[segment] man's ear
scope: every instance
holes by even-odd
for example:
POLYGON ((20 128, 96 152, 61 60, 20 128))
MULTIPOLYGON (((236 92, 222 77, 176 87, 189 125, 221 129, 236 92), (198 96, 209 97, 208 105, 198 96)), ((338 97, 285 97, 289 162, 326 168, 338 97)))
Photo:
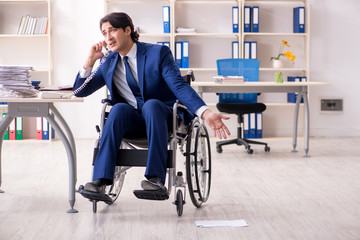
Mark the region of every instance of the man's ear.
POLYGON ((129 36, 131 33, 131 27, 129 26, 127 26, 125 30, 125 31, 129 36))

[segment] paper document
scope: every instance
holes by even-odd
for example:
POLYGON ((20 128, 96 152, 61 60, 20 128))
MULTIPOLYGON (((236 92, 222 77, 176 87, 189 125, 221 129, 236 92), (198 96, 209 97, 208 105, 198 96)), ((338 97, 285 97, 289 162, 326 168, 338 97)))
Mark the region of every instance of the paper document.
POLYGON ((219 227, 247 227, 248 225, 244 219, 239 219, 241 220, 209 220, 199 221, 195 221, 195 223, 197 226, 198 227, 204 228, 219 227))
POLYGON ((224 83, 243 83, 244 81, 244 80, 243 76, 214 76, 215 82, 224 83))
POLYGON ((196 31, 196 29, 194 28, 189 28, 177 27, 176 30, 177 33, 195 33, 196 31))

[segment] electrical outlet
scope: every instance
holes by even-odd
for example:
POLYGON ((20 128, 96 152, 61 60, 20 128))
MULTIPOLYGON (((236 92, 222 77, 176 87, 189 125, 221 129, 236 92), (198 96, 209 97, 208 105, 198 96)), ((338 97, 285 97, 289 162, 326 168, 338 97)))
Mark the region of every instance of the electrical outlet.
POLYGON ((341 99, 321 99, 321 111, 343 111, 343 100, 341 99))

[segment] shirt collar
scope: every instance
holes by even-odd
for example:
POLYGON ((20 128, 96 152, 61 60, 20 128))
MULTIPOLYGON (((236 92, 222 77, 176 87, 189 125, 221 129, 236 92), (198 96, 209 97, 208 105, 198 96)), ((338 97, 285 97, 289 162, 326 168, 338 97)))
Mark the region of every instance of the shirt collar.
MULTIPOLYGON (((137 49, 137 45, 135 42, 132 47, 126 56, 127 56, 132 59, 135 59, 136 57, 137 49)), ((124 56, 123 57, 120 53, 121 58, 125 57, 124 56)))

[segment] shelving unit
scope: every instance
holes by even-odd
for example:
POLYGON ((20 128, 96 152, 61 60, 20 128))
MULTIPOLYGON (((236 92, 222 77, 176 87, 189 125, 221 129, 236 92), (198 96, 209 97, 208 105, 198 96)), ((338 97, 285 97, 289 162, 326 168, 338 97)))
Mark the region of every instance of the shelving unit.
MULTIPOLYGON (((155 43, 163 41, 170 41, 170 49, 175 54, 175 41, 189 41, 189 66, 195 73, 196 81, 212 81, 213 76, 217 75, 216 63, 217 59, 232 57, 232 41, 239 41, 239 57, 243 56, 245 41, 258 41, 257 53, 260 64, 259 81, 274 81, 274 72, 284 72, 284 82, 288 76, 306 76, 308 81, 310 81, 309 67, 310 51, 310 0, 199 0, 144 0, 140 1, 118 0, 105 0, 105 14, 115 11, 120 11, 128 13, 136 26, 140 28, 140 41, 155 43), (277 55, 282 40, 286 40, 290 45, 289 49, 297 56, 294 64, 288 63, 281 69, 273 69, 270 58, 277 55), (244 6, 259 6, 259 32, 244 32, 243 26, 244 6), (293 33, 293 7, 305 6, 305 33, 293 33), (163 34, 162 6, 170 6, 170 33, 163 34), (239 33, 232 33, 232 6, 239 6, 239 33), (176 27, 195 28, 196 33, 176 33, 176 27)), ((269 106, 279 109, 283 106, 286 111, 294 104, 287 103, 287 97, 285 93, 268 93, 260 95, 259 100, 269 106)), ((208 103, 218 102, 218 96, 214 94, 204 94, 204 100, 208 103)), ((184 75, 188 69, 180 68, 184 75)))
MULTIPOLYGON (((0 17, 1 21, 0 28, 0 65, 30 65, 35 69, 31 73, 31 80, 41 81, 42 86, 52 85, 52 71, 53 67, 52 62, 52 33, 51 4, 52 0, 0 0, 0 17), (27 15, 34 17, 48 17, 48 26, 46 34, 22 35, 17 34, 22 17, 27 15)), ((23 125, 23 133, 24 139, 29 138, 35 138, 35 120, 30 118, 24 118, 23 125)), ((7 105, 0 105, 0 112, 7 112, 7 105)))
POLYGON ((42 82, 42 85, 51 85, 52 81, 52 48, 51 31, 52 27, 51 22, 51 0, 0 0, 0 14, 3 24, 0 25, 0 50, 1 54, 0 59, 0 65, 28 65, 33 66, 34 70, 31 75, 32 75, 31 80, 38 80, 42 82), (35 17, 48 17, 48 29, 47 34, 31 35, 17 35, 17 33, 20 23, 22 17, 28 15, 35 17))

